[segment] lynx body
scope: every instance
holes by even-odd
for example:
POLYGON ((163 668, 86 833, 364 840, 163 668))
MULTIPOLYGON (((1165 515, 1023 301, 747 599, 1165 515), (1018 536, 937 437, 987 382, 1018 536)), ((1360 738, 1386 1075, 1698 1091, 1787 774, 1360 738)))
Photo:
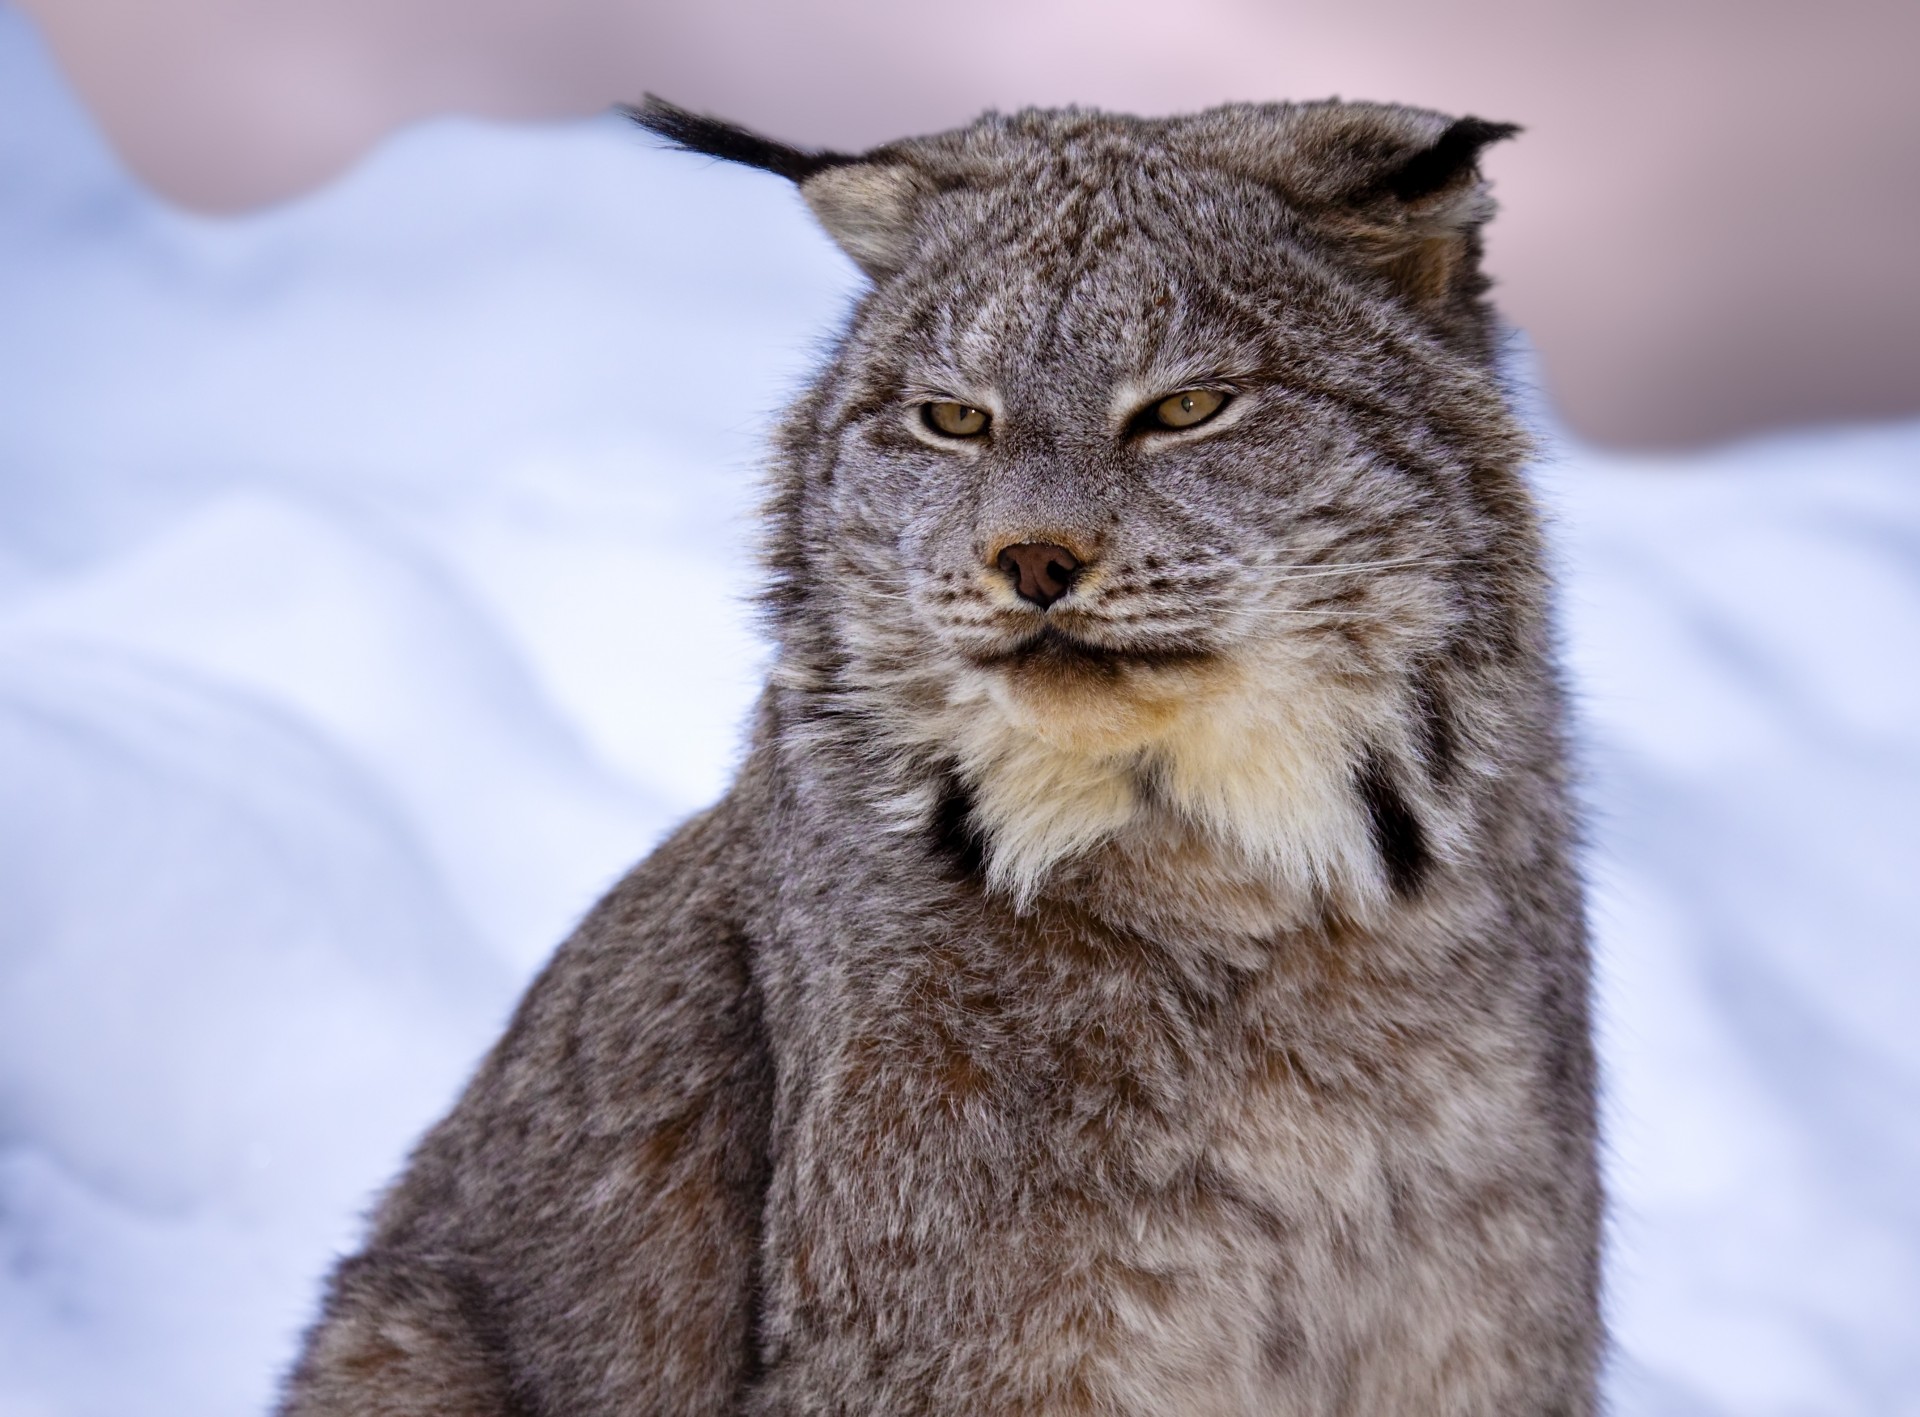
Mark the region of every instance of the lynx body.
POLYGON ((1511 130, 1404 108, 1328 103, 1230 107, 1171 121, 1032 111, 854 157, 801 152, 656 103, 637 116, 681 145, 781 172, 873 280, 838 348, 780 433, 769 504, 767 617, 779 651, 738 782, 615 888, 554 957, 454 1112, 430 1133, 378 1210, 365 1251, 341 1264, 284 1399, 285 1417, 638 1417, 642 1414, 1027 1413, 1578 1417, 1595 1411, 1599 1210, 1585 943, 1541 550, 1479 276, 1480 147, 1511 130))

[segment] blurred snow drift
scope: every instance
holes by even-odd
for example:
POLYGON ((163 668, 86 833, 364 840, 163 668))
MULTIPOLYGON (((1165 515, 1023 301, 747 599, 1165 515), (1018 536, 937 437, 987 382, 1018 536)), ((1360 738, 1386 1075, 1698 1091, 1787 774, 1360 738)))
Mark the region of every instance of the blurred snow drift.
MULTIPOLYGON (((446 122, 408 134, 331 192, 231 225, 158 208, 118 171, 17 14, 0 12, 0 1415, 218 1417, 262 1412, 328 1265, 413 1137, 444 1107, 542 957, 621 868, 724 785, 764 653, 750 626, 752 479, 765 428, 854 287, 783 183, 658 152, 612 121, 532 130, 446 122)), ((1621 1414, 1920 1414, 1920 878, 1911 805, 1920 797, 1920 425, 1779 439, 1681 462, 1625 464, 1559 445, 1540 470, 1567 575, 1564 621, 1587 724, 1615 1220, 1610 1272, 1621 1414)))

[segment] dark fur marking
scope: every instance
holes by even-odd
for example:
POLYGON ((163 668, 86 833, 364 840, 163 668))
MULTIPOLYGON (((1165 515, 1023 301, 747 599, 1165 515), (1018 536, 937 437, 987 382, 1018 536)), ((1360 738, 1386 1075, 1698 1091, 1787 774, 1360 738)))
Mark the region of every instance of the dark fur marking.
POLYGON ((933 814, 932 827, 933 842, 939 854, 946 859, 962 879, 977 879, 985 873, 985 840, 973 817, 974 804, 971 792, 956 774, 950 772, 945 778, 940 799, 933 814))
MULTIPOLYGON (((735 1076, 735 1096, 771 1098, 776 1084, 775 1069, 768 1040, 765 1000, 755 962, 761 953, 753 939, 742 930, 728 930, 724 942, 741 986, 738 1001, 727 1017, 739 1042, 740 1067, 735 1076)), ((734 1155, 729 1177, 737 1197, 752 1197, 749 1209, 757 1226, 763 1226, 765 1201, 774 1171, 771 1117, 763 1114, 749 1130, 750 1144, 734 1155)), ((751 1387, 766 1375, 767 1294, 764 1228, 759 1229, 762 1241, 754 1245, 747 1295, 742 1381, 751 1387)), ((750 1115, 751 1107, 741 1109, 741 1120, 750 1115)))
POLYGON ((1407 898, 1419 890, 1430 870, 1432 863, 1423 828, 1378 754, 1368 752, 1357 770, 1356 785, 1366 809, 1375 846, 1382 858, 1393 891, 1407 898))
POLYGON ((1513 137, 1521 131, 1517 124, 1495 123, 1469 116, 1454 121, 1429 148, 1415 154, 1380 180, 1379 189, 1403 201, 1412 201, 1434 194, 1454 184, 1473 169, 1482 149, 1490 143, 1513 137))
POLYGON ((507 1323, 489 1286, 464 1267, 436 1266, 436 1270, 451 1295, 457 1312, 475 1339, 477 1351, 488 1356, 488 1364, 507 1406, 501 1417, 536 1417, 540 1409, 531 1374, 517 1371, 507 1362, 511 1349, 507 1323))
POLYGON ((1277 1312, 1269 1316, 1263 1328, 1261 1339, 1262 1355, 1269 1370, 1277 1375, 1287 1375, 1297 1371, 1309 1348, 1303 1327, 1286 1313, 1277 1312))
POLYGON ((832 151, 809 151, 778 142, 731 123, 688 111, 650 94, 637 106, 622 106, 618 111, 678 149, 769 171, 798 184, 824 170, 857 162, 858 157, 832 151))
POLYGON ((1454 779, 1459 768, 1459 734, 1447 692, 1440 679, 1437 667, 1429 664, 1413 679, 1412 694, 1415 719, 1419 732, 1421 755, 1431 781, 1438 787, 1448 786, 1454 779))

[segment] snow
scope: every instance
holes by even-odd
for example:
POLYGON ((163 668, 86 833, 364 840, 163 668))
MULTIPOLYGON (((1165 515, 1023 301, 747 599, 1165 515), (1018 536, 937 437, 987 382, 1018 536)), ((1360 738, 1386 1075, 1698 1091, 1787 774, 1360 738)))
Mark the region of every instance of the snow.
MULTIPOLYGON (((621 868, 725 784, 764 658, 749 612, 754 471, 768 426, 855 286, 782 183, 658 152, 613 121, 536 128, 444 121, 404 134, 336 187, 291 206, 219 224, 162 209, 121 174, 18 14, 0 9, 0 1197, 0 1417, 218 1417, 262 1411, 329 1264, 414 1135, 443 1108, 542 957, 621 868)), ((1614 1219, 1609 1273, 1616 1410, 1650 1417, 1920 1414, 1920 884, 1910 806, 1920 794, 1920 423, 1802 433, 1681 459, 1610 459, 1557 438, 1539 470, 1564 567, 1566 636, 1585 721, 1614 1219)))
POLYGON ((1920 883, 1912 812, 1920 777, 1920 425, 1791 437, 1680 462, 1627 464, 1578 455, 1552 474, 1569 580, 1566 627, 1588 727, 1590 789, 1598 809, 1594 864, 1616 1230, 1610 1282, 1623 1370, 1622 1412, 1751 1414, 1920 1413, 1920 1029, 1920 883))

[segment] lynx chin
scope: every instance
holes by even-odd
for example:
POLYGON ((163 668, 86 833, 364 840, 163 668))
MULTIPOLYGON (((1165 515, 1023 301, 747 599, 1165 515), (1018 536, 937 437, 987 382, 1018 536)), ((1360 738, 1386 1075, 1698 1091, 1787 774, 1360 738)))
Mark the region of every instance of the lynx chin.
POLYGON ((1518 428, 1499 380, 1478 233, 1493 209, 1476 160, 1512 126, 1357 102, 1237 105, 1170 120, 1032 110, 856 155, 798 150, 652 99, 632 116, 672 144, 783 176, 871 283, 774 445, 766 510, 764 615, 778 653, 737 782, 615 887, 560 949, 451 1114, 427 1135, 377 1209, 364 1249, 339 1265, 282 1399, 282 1417, 641 1417, 645 1414, 1272 1414, 1287 1417, 1586 1417, 1596 1411, 1599 1216, 1586 940, 1543 556, 1518 428))

